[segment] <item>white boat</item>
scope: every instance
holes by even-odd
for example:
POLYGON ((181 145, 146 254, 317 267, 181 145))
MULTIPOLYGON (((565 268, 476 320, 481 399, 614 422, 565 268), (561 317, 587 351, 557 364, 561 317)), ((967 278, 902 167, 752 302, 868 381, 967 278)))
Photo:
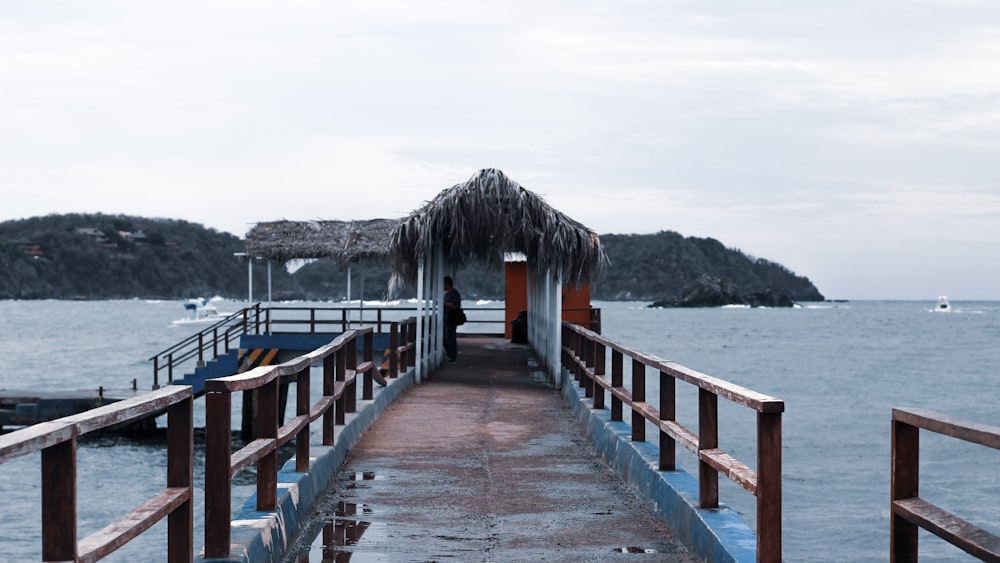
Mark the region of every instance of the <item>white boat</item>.
POLYGON ((940 296, 934 309, 935 312, 950 312, 952 308, 951 307, 949 300, 947 296, 940 296))
POLYGON ((214 305, 211 305, 208 299, 192 299, 184 304, 185 310, 189 311, 189 316, 185 318, 174 320, 171 324, 175 326, 210 325, 225 319, 232 313, 220 313, 214 305))

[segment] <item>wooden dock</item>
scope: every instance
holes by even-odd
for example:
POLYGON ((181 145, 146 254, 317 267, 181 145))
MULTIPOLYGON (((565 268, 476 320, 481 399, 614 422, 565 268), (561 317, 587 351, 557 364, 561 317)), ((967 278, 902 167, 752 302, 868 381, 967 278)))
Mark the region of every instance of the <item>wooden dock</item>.
POLYGON ((531 350, 497 338, 461 338, 457 364, 444 364, 431 374, 430 380, 410 389, 384 412, 350 453, 330 494, 318 503, 317 510, 291 553, 315 561, 327 557, 393 560, 572 561, 632 561, 639 552, 645 561, 696 561, 667 528, 620 478, 600 459, 575 420, 567 416, 566 403, 530 362, 531 350), (345 542, 349 530, 354 538, 345 542))

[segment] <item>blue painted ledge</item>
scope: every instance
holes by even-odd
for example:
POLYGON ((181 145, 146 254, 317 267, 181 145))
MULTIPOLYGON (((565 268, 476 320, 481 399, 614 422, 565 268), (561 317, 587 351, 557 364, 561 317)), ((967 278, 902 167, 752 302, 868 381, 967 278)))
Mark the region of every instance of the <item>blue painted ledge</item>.
MULTIPOLYGON (((231 550, 229 558, 205 558, 202 552, 195 560, 201 562, 238 562, 242 563, 279 562, 301 527, 312 514, 316 501, 327 491, 327 486, 337 474, 347 455, 364 433, 385 409, 408 388, 414 385, 415 369, 411 368, 406 375, 391 380, 387 387, 375 386, 373 400, 369 401, 358 400, 356 413, 348 414, 346 424, 336 429, 334 446, 310 445, 310 467, 307 473, 295 472, 295 457, 286 462, 278 474, 277 507, 275 511, 260 512, 256 510, 256 494, 251 495, 233 521, 231 531, 231 550)), ((318 420, 311 428, 314 434, 319 431, 318 420)))
POLYGON ((648 442, 631 442, 631 425, 621 421, 612 421, 609 408, 595 410, 591 408, 592 402, 568 371, 563 370, 561 391, 588 436, 605 461, 627 482, 692 553, 706 562, 754 562, 756 558, 756 535, 733 509, 723 506, 718 509, 698 509, 698 480, 684 471, 658 471, 659 450, 657 446, 648 442))

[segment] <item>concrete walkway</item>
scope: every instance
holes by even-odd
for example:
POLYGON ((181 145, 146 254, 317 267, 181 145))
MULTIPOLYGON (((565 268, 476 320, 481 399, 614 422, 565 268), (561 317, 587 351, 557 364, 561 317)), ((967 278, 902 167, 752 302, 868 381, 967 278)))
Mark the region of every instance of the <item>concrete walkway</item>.
POLYGON ((318 512, 304 528, 289 557, 289 561, 516 561, 696 561, 667 529, 599 457, 574 420, 562 398, 529 365, 530 351, 497 338, 460 338, 458 364, 444 364, 429 380, 411 389, 387 409, 351 452, 330 493, 317 503, 318 512))

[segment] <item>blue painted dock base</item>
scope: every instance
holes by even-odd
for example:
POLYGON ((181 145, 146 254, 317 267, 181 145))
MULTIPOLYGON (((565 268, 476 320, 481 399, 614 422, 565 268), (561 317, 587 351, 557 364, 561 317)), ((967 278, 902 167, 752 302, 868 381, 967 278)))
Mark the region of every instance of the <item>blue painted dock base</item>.
POLYGON ((591 408, 592 402, 568 371, 563 369, 561 387, 563 396, 584 428, 585 432, 607 464, 644 499, 653 511, 691 552, 707 562, 754 562, 756 558, 756 536, 735 510, 723 506, 718 509, 703 509, 698 507, 698 480, 684 471, 658 471, 659 450, 657 446, 648 442, 631 442, 631 427, 623 421, 612 421, 609 408, 597 410, 591 408))
MULTIPOLYGON (((278 474, 277 511, 260 512, 256 510, 256 494, 251 496, 232 522, 231 535, 232 547, 229 558, 205 558, 202 552, 195 560, 201 562, 238 562, 242 563, 279 562, 305 520, 313 513, 315 502, 326 492, 328 484, 337 474, 347 455, 364 433, 386 408, 408 388, 415 384, 415 370, 410 369, 407 374, 390 380, 388 387, 375 387, 373 401, 358 400, 356 413, 347 414, 346 424, 336 429, 334 446, 319 446, 314 443, 310 446, 310 468, 308 473, 295 472, 295 457, 287 461, 278 474)), ((314 437, 321 434, 318 422, 315 426, 314 437)))

